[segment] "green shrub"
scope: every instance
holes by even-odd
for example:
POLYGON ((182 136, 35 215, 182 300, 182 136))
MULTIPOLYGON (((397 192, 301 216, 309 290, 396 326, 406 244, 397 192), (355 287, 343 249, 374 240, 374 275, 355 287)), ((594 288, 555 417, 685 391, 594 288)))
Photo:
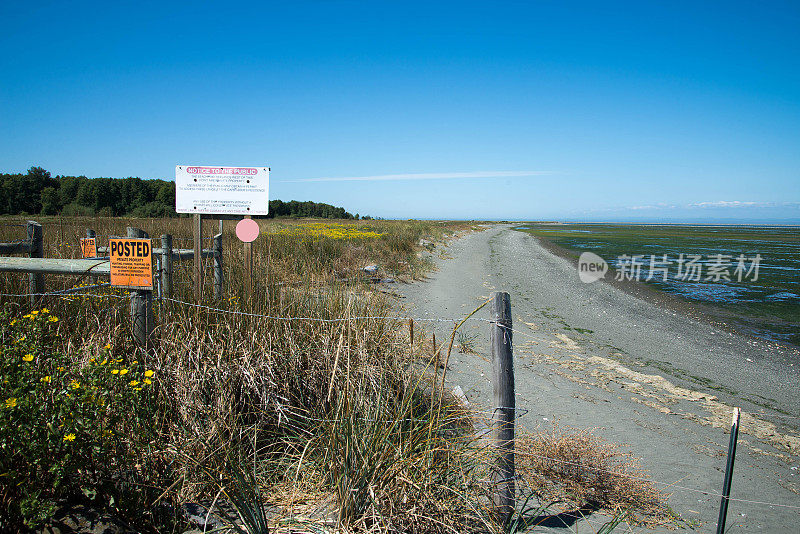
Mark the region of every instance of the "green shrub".
POLYGON ((89 498, 104 505, 115 502, 118 507, 121 500, 115 480, 141 462, 139 451, 147 443, 154 410, 153 387, 155 372, 136 361, 116 356, 110 345, 97 348, 95 354, 83 354, 83 362, 55 350, 59 318, 42 308, 16 319, 8 311, 0 312, 0 382, 0 513, 14 524, 32 527, 51 516, 59 505, 82 498, 89 498))

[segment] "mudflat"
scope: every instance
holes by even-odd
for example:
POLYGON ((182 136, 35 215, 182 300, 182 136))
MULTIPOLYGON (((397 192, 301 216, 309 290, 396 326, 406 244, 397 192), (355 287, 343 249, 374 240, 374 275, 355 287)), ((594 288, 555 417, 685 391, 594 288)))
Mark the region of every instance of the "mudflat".
MULTIPOLYGON (((530 431, 545 430, 554 424, 588 430, 609 441, 626 444, 661 490, 671 494, 668 504, 684 521, 676 526, 700 532, 713 531, 717 520, 733 406, 743 409, 726 531, 796 532, 800 523, 800 358, 791 347, 738 334, 734 328, 702 321, 674 306, 665 306, 608 282, 582 283, 572 262, 548 251, 536 238, 506 225, 493 225, 435 248, 432 257, 437 269, 426 280, 400 285, 398 304, 412 317, 459 320, 488 298, 494 290, 511 294, 517 406, 520 412, 519 427, 530 431)), ((475 352, 452 352, 448 374, 449 387, 460 386, 473 406, 490 409, 489 323, 478 320, 465 322, 462 338, 475 352)), ((594 515, 565 528, 539 527, 534 531, 591 531, 609 518, 594 515)), ((449 337, 454 323, 433 321, 420 324, 440 340, 449 337)), ((475 318, 489 319, 488 305, 475 318)), ((667 527, 632 531, 669 532, 667 527)))

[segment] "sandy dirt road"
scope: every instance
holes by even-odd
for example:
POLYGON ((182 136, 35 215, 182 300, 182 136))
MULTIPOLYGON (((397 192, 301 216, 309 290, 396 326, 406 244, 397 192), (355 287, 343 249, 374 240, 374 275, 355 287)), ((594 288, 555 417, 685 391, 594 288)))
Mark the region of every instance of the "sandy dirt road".
MULTIPOLYGON (((438 269, 426 280, 397 286, 398 306, 412 317, 461 319, 495 291, 509 291, 512 301, 517 402, 521 431, 544 430, 554 424, 592 430, 604 439, 626 444, 654 480, 665 483, 659 488, 672 494, 668 503, 685 521, 681 528, 702 532, 715 531, 733 405, 743 409, 732 495, 727 532, 800 532, 800 363, 793 354, 766 343, 715 328, 673 311, 650 304, 605 283, 581 284, 571 263, 548 252, 536 239, 507 225, 497 225, 438 246, 432 255, 438 269)), ((477 353, 452 353, 448 374, 449 387, 461 386, 471 404, 488 410, 491 393, 487 322, 471 321, 461 327, 477 353)), ((568 527, 533 530, 560 532, 592 532, 608 518, 597 514, 568 527)), ((448 336, 454 323, 430 322, 423 327, 443 341, 448 336)), ((664 531, 624 527, 616 532, 664 531)), ((488 305, 476 317, 489 319, 488 305)))

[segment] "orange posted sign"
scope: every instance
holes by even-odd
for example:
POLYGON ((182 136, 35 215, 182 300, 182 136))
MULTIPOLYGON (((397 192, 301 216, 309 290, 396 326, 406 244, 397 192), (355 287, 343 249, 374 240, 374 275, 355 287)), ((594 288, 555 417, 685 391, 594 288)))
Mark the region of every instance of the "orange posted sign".
POLYGON ((152 270, 151 243, 149 239, 120 238, 109 240, 110 262, 111 271, 110 276, 112 285, 136 289, 153 289, 152 270))
POLYGON ((93 258, 97 257, 96 242, 96 238, 81 238, 80 241, 81 242, 82 256, 84 258, 93 258))

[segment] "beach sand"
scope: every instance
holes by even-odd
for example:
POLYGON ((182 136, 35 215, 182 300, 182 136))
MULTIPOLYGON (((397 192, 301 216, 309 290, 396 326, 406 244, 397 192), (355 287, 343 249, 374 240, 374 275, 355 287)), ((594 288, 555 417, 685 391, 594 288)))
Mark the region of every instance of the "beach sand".
MULTIPOLYGON (((672 494, 667 503, 686 521, 678 525, 701 533, 715 530, 733 405, 743 409, 732 495, 728 516, 729 532, 797 532, 800 519, 800 365, 796 349, 737 333, 734 326, 703 318, 703 308, 684 305, 650 290, 604 282, 582 284, 572 261, 555 254, 531 235, 513 230, 510 225, 491 225, 487 230, 466 235, 434 250, 433 259, 437 268, 425 281, 397 285, 398 303, 410 316, 435 319, 460 319, 498 290, 510 292, 512 304, 517 405, 521 413, 519 428, 531 431, 546 430, 554 424, 590 430, 602 438, 627 445, 662 491, 672 494), (790 505, 785 507, 743 501, 790 505)), ((475 347, 475 354, 452 352, 448 374, 449 387, 460 386, 473 407, 490 408, 489 323, 470 320, 462 328, 475 347)), ((609 517, 595 514, 569 527, 533 529, 544 532, 594 531, 609 517)), ((440 340, 449 338, 453 322, 417 322, 440 340)), ((620 528, 616 531, 670 532, 660 526, 653 530, 620 528)), ((488 306, 475 317, 489 319, 488 306)))

